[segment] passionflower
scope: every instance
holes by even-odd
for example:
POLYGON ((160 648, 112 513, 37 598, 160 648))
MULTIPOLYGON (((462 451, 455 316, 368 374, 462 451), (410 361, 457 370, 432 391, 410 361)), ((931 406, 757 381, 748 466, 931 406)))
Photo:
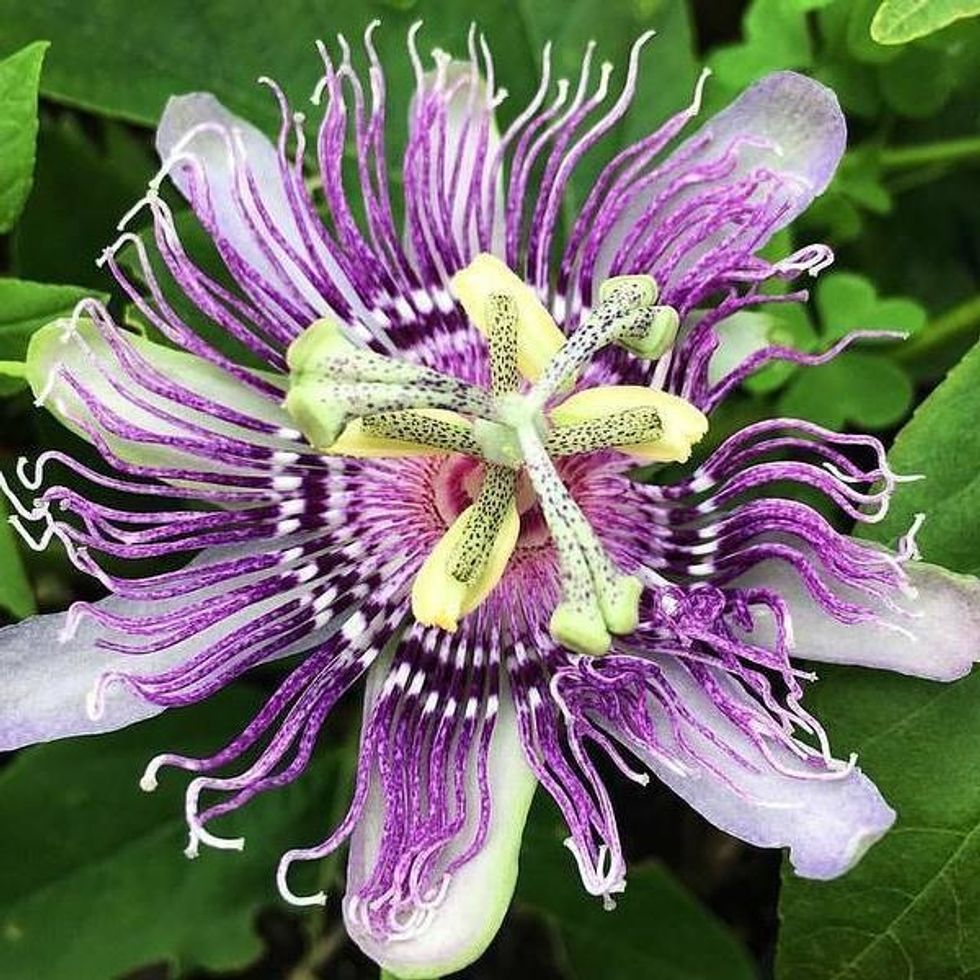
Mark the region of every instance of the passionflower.
POLYGON ((829 265, 830 250, 815 244, 771 263, 758 250, 826 188, 845 147, 845 123, 832 92, 797 73, 770 74, 684 140, 700 99, 606 163, 570 221, 567 192, 573 171, 630 108, 644 36, 633 49, 620 94, 606 109, 611 67, 593 74, 589 47, 577 82, 552 85, 547 47, 539 89, 502 135, 493 121, 502 98, 487 45, 471 33, 467 61, 438 52, 425 72, 411 31, 408 50, 416 75, 398 210, 388 184, 384 76, 369 29, 365 37, 367 81, 355 71, 346 42, 338 63, 320 46, 325 72, 312 98, 323 114, 309 150, 306 120, 266 78, 283 116, 275 143, 204 93, 171 99, 156 134, 163 167, 102 258, 150 332, 120 327, 95 300, 34 335, 26 367, 37 401, 97 449, 107 466, 96 470, 57 450, 19 464, 14 522, 34 548, 56 540, 111 596, 13 626, 0 633, 2 748, 111 729, 206 698, 257 665, 291 657, 280 686, 245 729, 206 759, 166 752, 150 761, 140 785, 151 791, 164 767, 194 773, 187 789, 188 849, 243 847, 219 834, 221 816, 304 772, 328 712, 359 685, 365 698, 359 760, 349 810, 339 825, 283 856, 277 882, 287 902, 316 905, 328 896, 293 893, 289 869, 350 843, 344 915, 351 938, 400 978, 440 976, 476 959, 498 929, 513 890, 522 828, 537 783, 555 800, 569 826, 568 846, 586 889, 610 906, 627 881, 616 819, 595 759, 606 755, 626 777, 644 784, 652 773, 719 827, 757 846, 787 848, 797 874, 827 879, 847 871, 895 817, 853 758, 836 759, 818 722, 803 708, 804 658, 884 668, 948 681, 967 672, 976 652, 977 584, 918 561, 911 533, 892 553, 845 536, 791 491, 798 484, 856 522, 880 519, 897 482, 876 439, 781 418, 734 433, 688 476, 669 481, 663 464, 687 460, 718 402, 769 359, 821 360, 772 345, 744 311, 806 295, 762 288, 829 265), (184 244, 161 184, 168 178, 189 203, 228 273, 219 280, 184 244), (151 233, 131 230, 147 214, 151 233))

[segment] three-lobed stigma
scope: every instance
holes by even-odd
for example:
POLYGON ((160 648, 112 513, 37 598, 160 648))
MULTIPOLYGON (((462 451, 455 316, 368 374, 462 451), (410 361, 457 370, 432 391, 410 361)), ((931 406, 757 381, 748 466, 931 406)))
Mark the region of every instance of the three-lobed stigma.
POLYGON ((599 352, 613 344, 649 360, 669 351, 679 327, 676 310, 657 304, 659 289, 651 276, 619 276, 601 285, 598 303, 575 332, 566 338, 531 288, 495 257, 483 254, 454 276, 450 287, 473 324, 487 340, 491 379, 489 391, 446 374, 359 347, 332 321, 318 320, 293 343, 287 355, 291 384, 284 404, 306 437, 319 452, 364 458, 440 454, 466 455, 483 463, 483 480, 472 505, 459 514, 425 560, 412 585, 412 608, 417 621, 454 632, 462 618, 482 603, 502 579, 519 540, 518 482, 523 472, 539 504, 557 552, 562 596, 549 621, 553 639, 578 653, 597 656, 608 651, 614 635, 630 634, 638 624, 642 582, 616 568, 556 469, 555 458, 613 448, 642 462, 684 461, 707 430, 706 416, 683 398, 643 386, 599 386, 572 391, 582 371, 599 352))

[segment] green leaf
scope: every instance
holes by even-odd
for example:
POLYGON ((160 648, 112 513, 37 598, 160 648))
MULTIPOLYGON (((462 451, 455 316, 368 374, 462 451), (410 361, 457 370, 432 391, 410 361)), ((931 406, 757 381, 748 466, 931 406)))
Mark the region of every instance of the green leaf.
POLYGON ((542 914, 555 931, 567 976, 573 980, 640 980, 751 980, 755 974, 745 949, 721 923, 659 865, 647 864, 631 868, 626 892, 616 898, 617 908, 610 912, 603 909, 601 900, 584 892, 571 854, 560 844, 567 831, 553 806, 539 795, 526 828, 516 900, 542 914))
MULTIPOLYGON (((751 312, 757 316, 765 318, 771 324, 766 337, 769 343, 802 351, 812 351, 817 343, 817 336, 807 306, 798 303, 770 305, 751 312)), ((777 361, 764 366, 745 380, 744 387, 754 394, 767 394, 781 388, 799 369, 791 362, 777 361)))
MULTIPOLYGON (((785 864, 780 909, 782 923, 777 960, 778 980, 891 980, 913 976, 927 980, 967 980, 980 972, 980 934, 973 925, 980 920, 980 798, 980 672, 949 686, 880 672, 820 666, 821 679, 808 696, 807 709, 826 724, 833 743, 842 750, 857 751, 860 763, 898 812, 897 826, 844 877, 828 883, 796 879, 785 864)), ((930 559, 942 556, 925 551, 930 559)))
MULTIPOLYGON (((828 192, 821 196, 807 212, 803 219, 806 226, 818 228, 820 234, 837 243, 849 241, 858 237, 865 227, 865 213, 886 214, 892 210, 892 197, 882 180, 881 150, 872 144, 865 144, 846 153, 828 192)), ((833 84, 836 80, 831 77, 823 79, 833 84)))
POLYGON ((182 793, 188 777, 177 770, 163 771, 158 792, 144 795, 136 784, 148 760, 159 751, 212 752, 243 727, 259 703, 241 686, 197 707, 175 711, 122 732, 49 744, 21 754, 0 778, 0 820, 4 874, 0 880, 0 976, 55 980, 105 980, 152 961, 233 970, 248 964, 262 948, 252 924, 258 907, 279 902, 274 877, 278 856, 287 848, 323 837, 337 780, 338 752, 321 749, 304 775, 291 786, 265 794, 224 820, 217 832, 247 837, 243 853, 203 850, 193 863, 181 853, 186 841, 182 793))
POLYGON ((907 298, 879 298, 873 284, 864 277, 853 273, 841 272, 826 276, 819 283, 816 293, 816 305, 821 318, 823 338, 827 341, 837 340, 856 329, 875 329, 899 331, 913 334, 925 326, 928 315, 922 306, 907 298))
MULTIPOLYGON (((914 388, 906 371, 893 360, 863 344, 862 349, 846 351, 827 364, 799 369, 779 400, 779 413, 807 419, 832 428, 840 428, 853 424, 859 428, 878 430, 887 428, 902 420, 912 407, 914 388)), ((863 276, 841 272, 822 277, 816 289, 815 305, 821 321, 820 349, 826 349, 852 331, 872 329, 914 333, 925 325, 927 314, 920 305, 906 298, 879 298, 873 284, 863 276)))
POLYGON ((4 497, 0 492, 0 607, 19 619, 32 615, 37 611, 33 592, 17 547, 16 537, 8 521, 8 511, 4 497))
POLYGON ((824 51, 822 57, 814 72, 815 76, 834 91, 847 113, 873 119, 880 110, 881 104, 877 78, 873 67, 848 60, 835 60, 824 51))
POLYGON ((30 338, 35 331, 51 320, 68 315, 80 300, 96 295, 90 290, 74 286, 61 286, 15 279, 0 279, 0 360, 23 360, 30 338))
POLYGON ((854 59, 869 64, 883 64, 900 54, 897 49, 882 46, 873 40, 870 33, 870 26, 879 4, 880 0, 848 0, 848 2, 836 4, 828 9, 827 14, 831 17, 837 8, 846 19, 845 39, 847 50, 854 59))
POLYGON ((976 0, 883 0, 876 12, 870 27, 871 36, 877 43, 885 45, 899 45, 933 33, 960 19, 980 14, 980 2, 976 0))
POLYGON ((52 282, 68 282, 104 291, 111 287, 111 276, 95 264, 102 250, 117 237, 116 223, 142 193, 157 164, 145 147, 122 125, 88 120, 84 128, 73 115, 41 121, 35 189, 13 234, 13 268, 21 278, 52 282))
MULTIPOLYGON (((779 980, 878 980, 914 976, 929 980, 964 980, 980 973, 980 934, 970 926, 980 918, 980 782, 974 777, 980 765, 980 672, 947 686, 879 672, 821 666, 821 679, 807 699, 807 708, 826 724, 833 741, 845 751, 857 750, 861 764, 899 813, 896 827, 844 878, 828 883, 808 882, 785 873, 781 904, 782 929, 776 966, 779 980)), ((890 544, 907 529, 916 511, 929 515, 917 539, 926 560, 964 571, 979 570, 980 535, 975 518, 980 502, 980 482, 974 462, 980 457, 980 432, 970 422, 980 408, 980 345, 921 406, 897 438, 889 459, 898 472, 925 474, 926 480, 899 485, 889 516, 880 524, 866 526, 864 536, 890 544)))
POLYGON ((975 517, 980 510, 980 475, 977 471, 977 462, 980 458, 980 428, 974 422, 980 415, 980 345, 977 345, 918 408, 911 420, 898 435, 888 457, 898 473, 923 475, 925 479, 900 485, 895 494, 887 518, 872 531, 884 540, 894 539, 906 530, 916 513, 925 512, 927 518, 917 539, 927 559, 941 563, 955 571, 980 573, 980 524, 975 517))
POLYGON ((37 97, 42 62, 49 42, 37 41, 0 62, 0 233, 8 232, 17 220, 31 190, 35 159, 35 147, 38 124, 37 117, 37 97))
POLYGON ((54 319, 69 315, 78 301, 93 295, 91 291, 72 286, 59 286, 14 279, 0 279, 0 362, 11 362, 11 370, 5 370, 0 366, 0 372, 6 376, 0 392, 5 394, 26 386, 26 381, 12 379, 17 377, 12 365, 23 361, 31 335, 42 326, 54 319))
POLYGON ((920 45, 912 45, 902 50, 899 57, 878 69, 882 93, 888 105, 900 114, 911 117, 928 117, 943 107, 955 89, 959 78, 956 62, 920 45))

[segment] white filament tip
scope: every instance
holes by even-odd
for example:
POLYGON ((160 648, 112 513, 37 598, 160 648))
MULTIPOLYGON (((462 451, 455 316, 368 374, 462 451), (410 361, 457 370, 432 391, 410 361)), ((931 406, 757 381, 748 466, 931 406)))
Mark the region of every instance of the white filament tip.
POLYGON ((88 719, 92 721, 97 721, 101 719, 104 713, 104 701, 101 690, 101 682, 97 681, 94 687, 88 691, 85 697, 85 708, 88 719))
POLYGON ((288 871, 293 861, 293 856, 289 852, 281 858, 277 871, 276 880, 279 892, 284 901, 291 905, 299 907, 320 906, 326 905, 327 899, 326 893, 322 891, 309 895, 303 896, 295 894, 290 888, 288 882, 288 871))

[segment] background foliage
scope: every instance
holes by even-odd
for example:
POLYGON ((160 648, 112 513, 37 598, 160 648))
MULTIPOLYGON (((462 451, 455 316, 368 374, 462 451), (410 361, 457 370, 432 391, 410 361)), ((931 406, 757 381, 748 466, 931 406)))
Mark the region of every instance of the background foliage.
MULTIPOLYGON (((376 38, 393 93, 394 162, 411 78, 402 38, 412 20, 425 17, 424 44, 459 52, 471 19, 487 32, 514 113, 534 88, 544 40, 554 40, 558 70, 574 73, 590 37, 621 72, 631 40, 650 26, 660 34, 646 54, 634 111, 614 132, 612 150, 686 103, 701 64, 712 67, 708 113, 766 71, 793 67, 835 87, 851 120, 850 148, 832 188, 778 245, 821 238, 838 249, 836 270, 822 278, 808 307, 781 306, 761 325, 770 335, 807 350, 821 350, 854 327, 886 327, 909 333, 904 343, 862 345, 820 369, 771 368, 755 376, 716 422, 713 436, 757 418, 790 413, 842 428, 874 430, 891 443, 894 467, 929 477, 902 487, 889 519, 872 530, 879 541, 893 542, 919 510, 930 514, 919 540, 928 559, 962 572, 980 573, 980 348, 971 349, 980 333, 980 19, 980 4, 966 0, 399 0, 175 0, 135 6, 123 0, 0 0, 0 364, 0 468, 43 444, 88 451, 31 405, 19 368, 30 333, 87 294, 112 290, 93 262, 155 169, 150 130, 169 94, 205 88, 257 124, 275 125, 275 105, 255 76, 272 73, 298 101, 311 91, 319 70, 311 41, 340 31, 355 39, 376 15, 385 23, 376 38)), ((825 668, 808 705, 826 721, 841 754, 853 749, 901 815, 896 829, 845 879, 824 885, 785 877, 779 894, 779 857, 748 849, 706 826, 660 788, 620 787, 618 805, 634 870, 617 914, 607 915, 581 893, 554 812, 539 798, 526 840, 517 899, 500 937, 466 978, 502 978, 535 971, 542 979, 778 980, 956 980, 980 975, 980 685, 978 675, 946 687, 863 671, 825 668)), ((260 676, 214 703, 113 735, 31 749, 5 762, 0 781, 0 976, 14 980, 204 977, 372 978, 377 971, 345 942, 335 900, 324 913, 288 914, 275 900, 271 875, 279 851, 322 828, 346 796, 357 706, 333 721, 309 774, 287 791, 263 798, 234 819, 250 843, 243 855, 206 852, 192 865, 183 858, 178 778, 149 798, 135 784, 146 760, 161 748, 204 749, 246 716, 269 679, 260 676)), ((25 551, 0 519, 0 608, 11 620, 93 594, 60 554, 25 551)), ((315 872, 327 886, 339 886, 341 865, 331 861, 315 872)), ((580 196, 599 161, 576 178, 580 196)))

